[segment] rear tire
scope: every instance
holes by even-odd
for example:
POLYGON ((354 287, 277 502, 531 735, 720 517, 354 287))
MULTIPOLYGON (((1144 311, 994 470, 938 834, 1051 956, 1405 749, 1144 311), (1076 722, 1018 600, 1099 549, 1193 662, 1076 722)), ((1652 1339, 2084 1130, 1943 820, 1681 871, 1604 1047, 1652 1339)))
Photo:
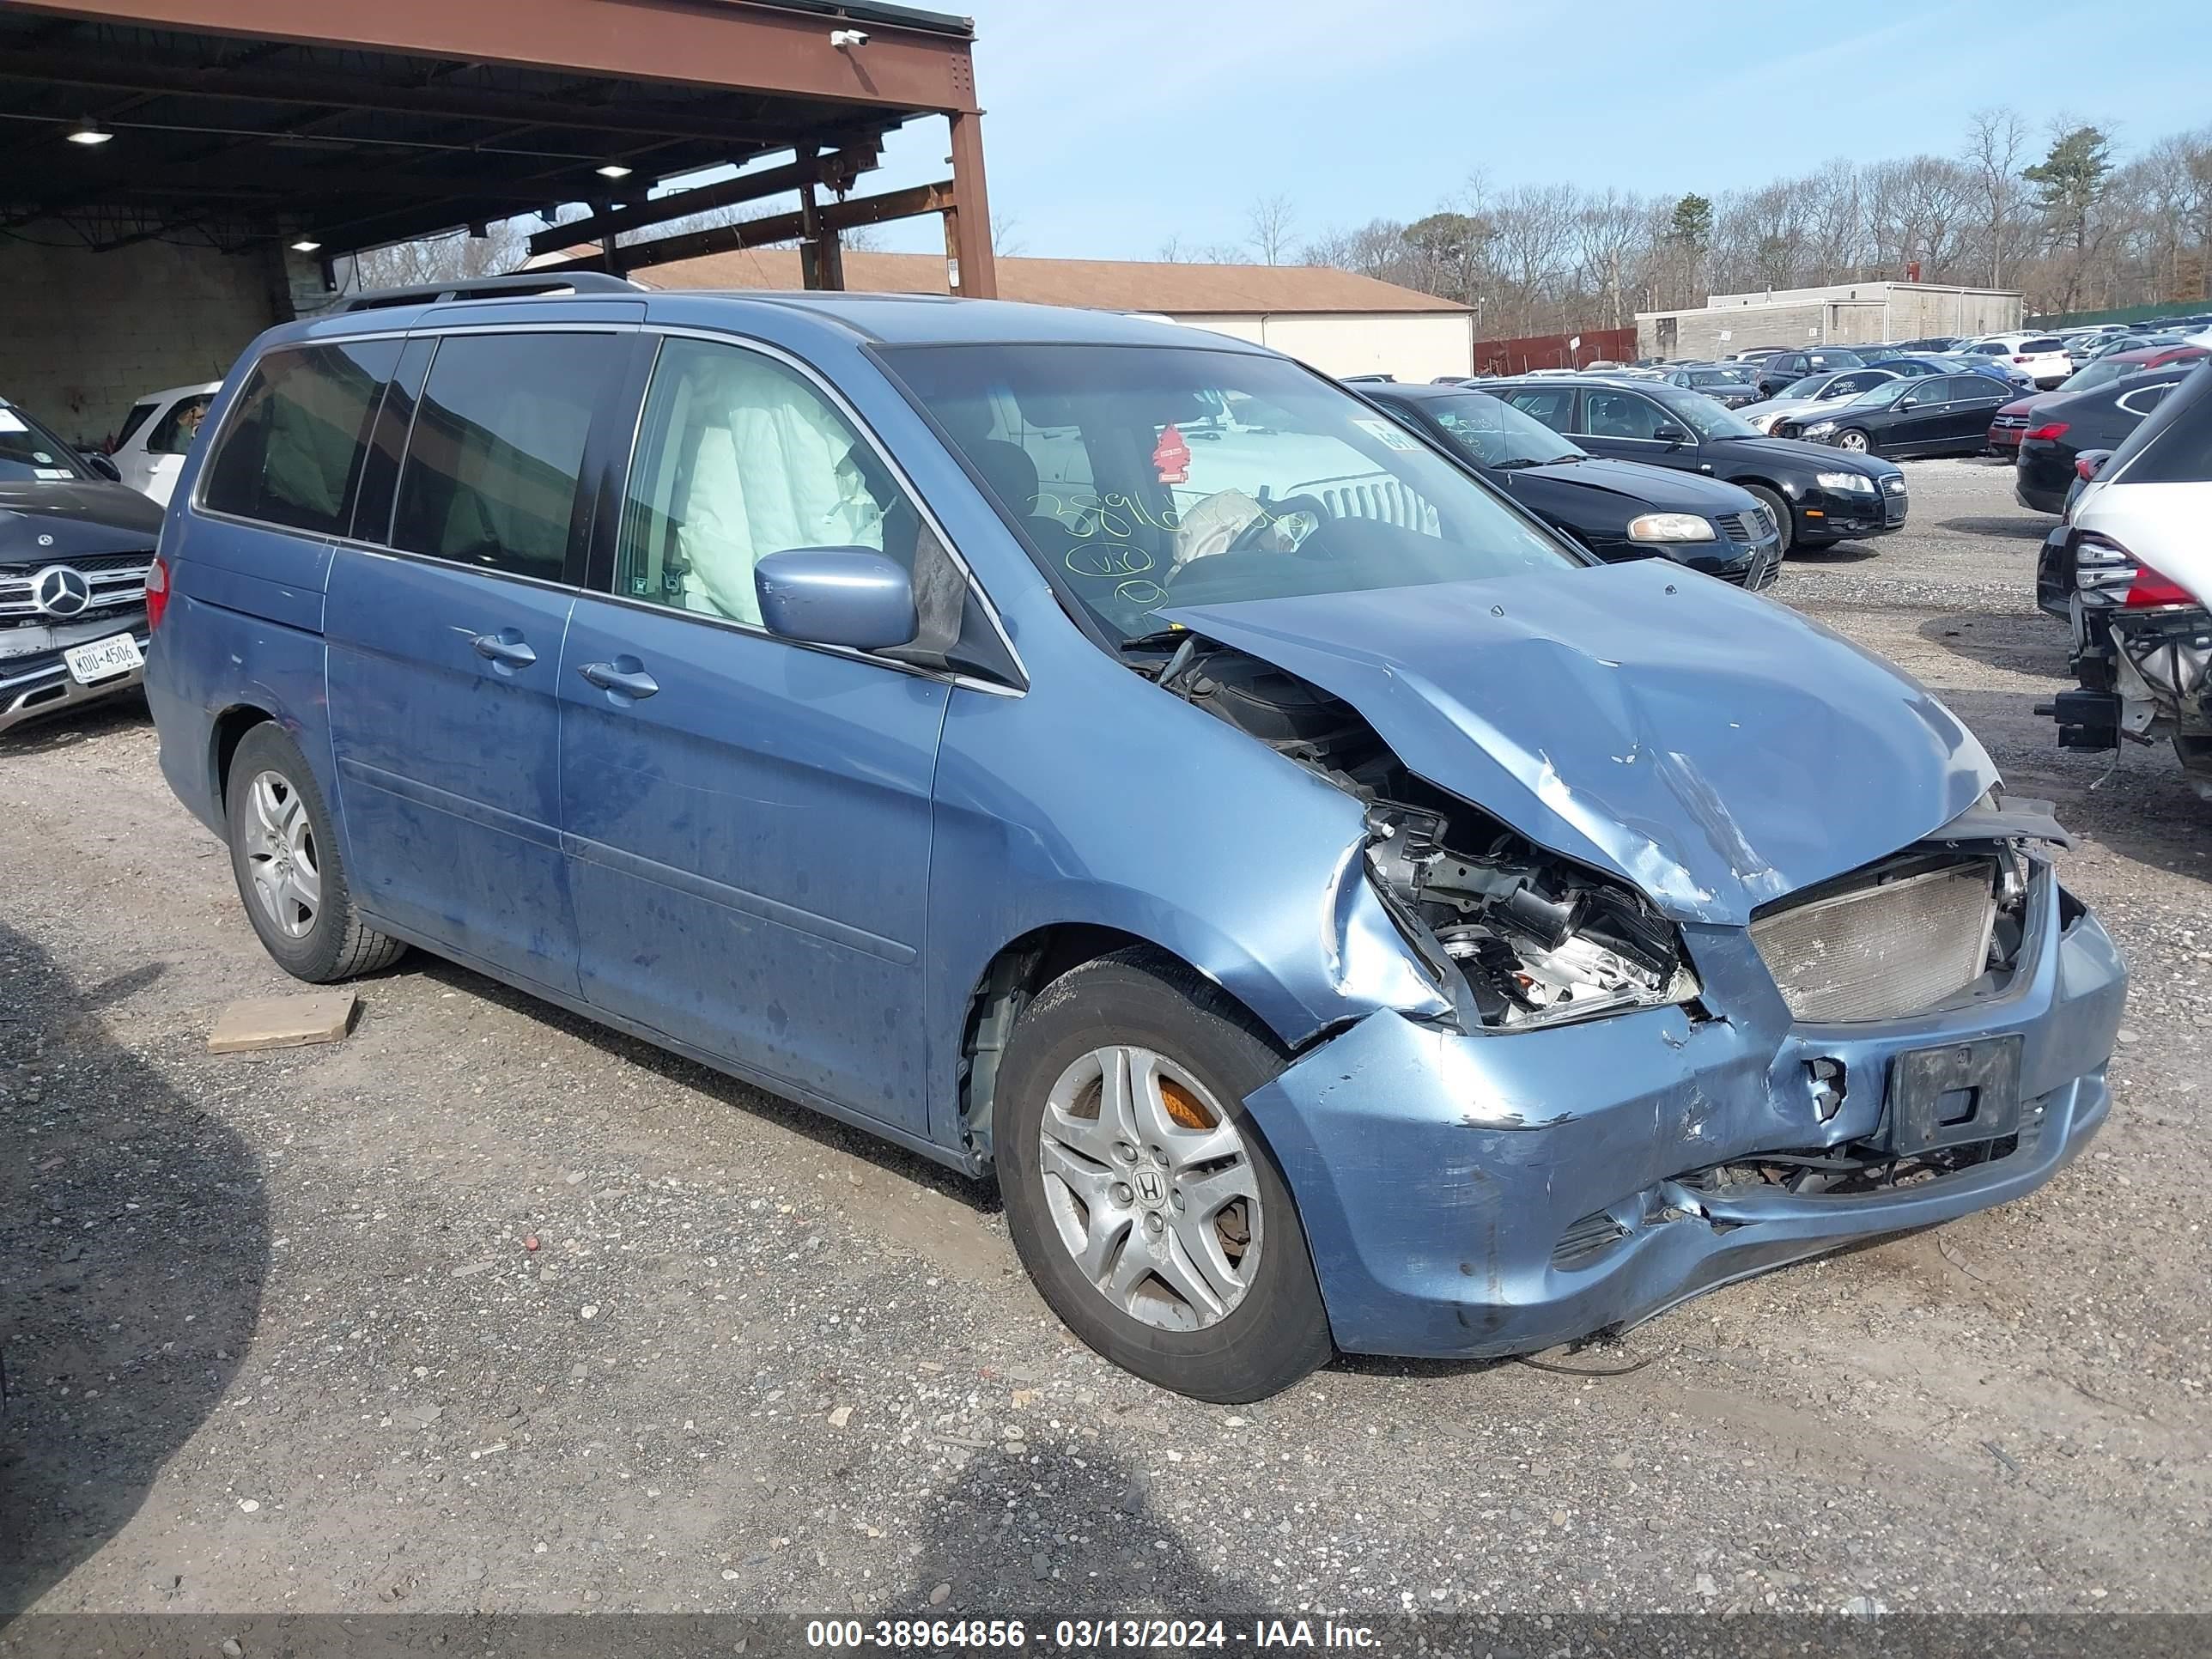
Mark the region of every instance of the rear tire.
POLYGON ((1790 506, 1778 493, 1763 485, 1748 484, 1744 486, 1747 492, 1764 504, 1778 526, 1778 537, 1777 561, 1789 556, 1796 540, 1793 520, 1790 506))
POLYGON ((271 957, 292 976, 313 983, 333 982, 386 968, 404 952, 405 945, 367 927, 352 899, 338 838, 314 776, 297 744, 272 720, 247 731, 234 753, 226 783, 225 805, 234 874, 250 922, 271 957))
POLYGON ((1212 1402, 1257 1401, 1286 1389, 1332 1357, 1334 1349, 1306 1239, 1290 1191, 1241 1102, 1281 1072, 1285 1060, 1220 991, 1188 968, 1129 950, 1078 967, 1042 991, 1018 1020, 995 1085, 993 1139, 1009 1226, 1023 1262, 1047 1303, 1076 1335, 1105 1358, 1164 1388, 1212 1402))

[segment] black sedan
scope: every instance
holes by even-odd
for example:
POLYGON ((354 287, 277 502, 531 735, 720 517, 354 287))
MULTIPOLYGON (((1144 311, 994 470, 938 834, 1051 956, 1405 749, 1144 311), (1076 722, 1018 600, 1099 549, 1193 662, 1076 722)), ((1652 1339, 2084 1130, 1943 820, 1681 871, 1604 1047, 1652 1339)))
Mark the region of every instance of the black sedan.
POLYGON ((1778 352, 1764 359, 1759 366, 1755 380, 1761 398, 1779 396, 1785 386, 1812 374, 1863 367, 1868 360, 1854 349, 1841 347, 1827 346, 1778 352))
POLYGON ((1718 365, 1692 364, 1668 368, 1659 378, 1667 384, 1700 393, 1729 408, 1740 408, 1760 398, 1755 370, 1750 365, 1718 365))
POLYGON ((1996 412, 2011 399, 2009 388, 1989 377, 1971 372, 1892 380, 1846 403, 1801 412, 1775 423, 1777 436, 1804 439, 1856 453, 1893 456, 1967 455, 1982 453, 1988 446, 1988 431, 1996 412))
POLYGON ((1658 555, 1753 590, 1771 584, 1780 573, 1780 532, 1759 501, 1740 488, 1714 479, 1627 462, 1599 459, 1498 398, 1470 387, 1363 385, 1361 393, 1389 413, 1463 459, 1522 507, 1609 561, 1658 555))
POLYGON ((1768 507, 1782 533, 1782 550, 1820 548, 1898 530, 1907 519, 1908 496, 1901 469, 1884 459, 1761 435, 1739 416, 1702 396, 1662 384, 1580 383, 1563 376, 1493 382, 1486 388, 1598 457, 1639 462, 1716 478, 1740 486, 1768 507))
POLYGON ((2078 477, 2076 463, 2084 451, 2115 449, 2153 408, 2189 374, 2206 372, 2196 360, 2172 363, 2079 392, 2039 399, 2031 418, 2033 422, 2023 434, 2015 463, 2015 495, 2030 510, 2061 514, 2078 477))

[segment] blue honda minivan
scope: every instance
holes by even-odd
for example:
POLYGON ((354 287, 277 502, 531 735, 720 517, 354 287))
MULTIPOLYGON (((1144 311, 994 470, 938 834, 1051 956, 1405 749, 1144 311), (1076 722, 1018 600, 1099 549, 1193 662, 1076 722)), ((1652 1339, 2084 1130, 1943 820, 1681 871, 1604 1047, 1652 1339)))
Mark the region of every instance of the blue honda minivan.
POLYGON ((1215 334, 1112 314, 911 296, 655 294, 580 277, 568 294, 490 292, 368 305, 266 333, 229 374, 173 495, 153 575, 148 688, 173 788, 229 847, 246 917, 283 969, 315 983, 379 971, 419 947, 998 1182, 1020 1255, 1052 1309, 1098 1352, 1168 1387, 1220 1401, 1264 1396, 1340 1350, 1411 1355, 1510 1354, 1638 1321, 1711 1287, 1859 1238, 1942 1221, 2034 1189, 2100 1127, 2125 975, 2106 933, 2054 878, 2048 809, 2005 796, 1984 749, 1923 687, 1782 606, 1662 560, 1599 565, 1422 439, 1297 362, 1215 334))

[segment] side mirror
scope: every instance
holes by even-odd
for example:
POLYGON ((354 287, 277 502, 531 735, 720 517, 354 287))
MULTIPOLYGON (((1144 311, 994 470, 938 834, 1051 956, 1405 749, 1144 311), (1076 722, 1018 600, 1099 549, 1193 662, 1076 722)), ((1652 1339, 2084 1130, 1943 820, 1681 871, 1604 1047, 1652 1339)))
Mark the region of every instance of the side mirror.
POLYGON ((763 556, 755 567, 755 585, 763 624, 775 635, 797 641, 866 650, 884 649, 911 643, 919 628, 910 575, 904 568, 877 550, 850 545, 794 549, 763 556))
POLYGON ((1672 447, 1680 447, 1692 442, 1691 434, 1682 427, 1670 423, 1660 425, 1654 433, 1654 439, 1672 447))
POLYGON ((122 475, 115 461, 107 454, 97 452, 86 454, 83 458, 91 469, 110 482, 122 483, 122 475))
POLYGON ((1900 411, 1919 406, 1923 400, 1919 396, 1908 394, 1899 398, 1895 406, 1900 411))

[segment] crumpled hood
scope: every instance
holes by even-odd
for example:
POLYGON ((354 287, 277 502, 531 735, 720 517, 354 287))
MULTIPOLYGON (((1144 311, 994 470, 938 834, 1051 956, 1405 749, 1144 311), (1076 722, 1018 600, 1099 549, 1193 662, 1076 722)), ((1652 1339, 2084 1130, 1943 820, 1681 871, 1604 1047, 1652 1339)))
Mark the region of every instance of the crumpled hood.
POLYGON ((15 564, 115 552, 149 550, 155 547, 163 520, 162 509, 148 497, 120 484, 102 481, 0 482, 0 562, 15 564))
POLYGON ((1162 616, 1291 672, 1352 704, 1414 774, 1490 812, 1542 847, 1630 881, 1676 921, 1744 925, 1755 906, 1894 852, 1956 817, 1998 781, 1982 745, 1929 691, 1897 669, 1780 605, 1657 560, 1431 586, 1169 609, 1162 616))

